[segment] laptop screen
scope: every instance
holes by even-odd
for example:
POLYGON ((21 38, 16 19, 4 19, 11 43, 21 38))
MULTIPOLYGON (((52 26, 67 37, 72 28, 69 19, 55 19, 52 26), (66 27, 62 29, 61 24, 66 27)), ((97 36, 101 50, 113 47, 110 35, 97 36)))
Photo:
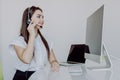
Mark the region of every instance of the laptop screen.
POLYGON ((73 63, 71 64, 78 63, 85 63, 85 60, 84 53, 90 53, 89 50, 88 46, 85 44, 72 44, 70 49, 69 54, 67 59, 67 63, 73 63))

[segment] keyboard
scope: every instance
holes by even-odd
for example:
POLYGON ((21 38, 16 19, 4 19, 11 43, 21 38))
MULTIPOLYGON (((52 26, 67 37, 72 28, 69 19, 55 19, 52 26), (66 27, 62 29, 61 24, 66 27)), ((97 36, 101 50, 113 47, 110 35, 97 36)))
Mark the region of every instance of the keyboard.
POLYGON ((82 63, 72 64, 65 62, 60 62, 60 64, 59 62, 60 66, 73 66, 80 65, 82 63))

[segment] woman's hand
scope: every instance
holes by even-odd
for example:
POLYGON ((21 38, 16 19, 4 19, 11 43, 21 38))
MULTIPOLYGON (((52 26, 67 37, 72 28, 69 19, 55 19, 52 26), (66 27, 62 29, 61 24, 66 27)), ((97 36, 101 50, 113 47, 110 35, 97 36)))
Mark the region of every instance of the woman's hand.
POLYGON ((59 63, 55 60, 56 61, 52 61, 51 64, 52 71, 57 71, 58 73, 59 69, 59 63))
POLYGON ((37 33, 37 29, 35 28, 36 26, 36 22, 35 24, 32 20, 27 29, 30 35, 31 36, 35 37, 37 33))

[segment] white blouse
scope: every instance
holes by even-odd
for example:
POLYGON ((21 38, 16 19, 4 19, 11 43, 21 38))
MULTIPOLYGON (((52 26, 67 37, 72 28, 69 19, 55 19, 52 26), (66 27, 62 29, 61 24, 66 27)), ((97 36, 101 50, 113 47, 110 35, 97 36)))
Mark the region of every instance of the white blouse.
MULTIPOLYGON (((33 71, 42 70, 44 67, 48 62, 48 57, 46 49, 46 47, 45 47, 43 42, 42 41, 40 36, 38 35, 35 40, 34 45, 34 56, 30 64, 26 64, 21 61, 18 57, 14 48, 14 45, 21 46, 19 47, 26 48, 27 45, 23 37, 21 36, 17 37, 14 41, 11 42, 9 46, 10 52, 12 54, 16 57, 16 63, 15 68, 22 71, 33 71)), ((52 45, 50 42, 50 45, 48 41, 48 44, 50 48, 50 51, 52 49, 52 45)))

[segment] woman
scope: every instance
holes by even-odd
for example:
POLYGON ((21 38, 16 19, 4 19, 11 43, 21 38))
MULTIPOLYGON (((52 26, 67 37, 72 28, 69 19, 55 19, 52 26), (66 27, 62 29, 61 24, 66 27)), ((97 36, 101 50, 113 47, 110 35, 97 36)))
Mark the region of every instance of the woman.
POLYGON ((56 59, 52 48, 49 48, 49 45, 45 38, 43 37, 40 31, 43 27, 44 22, 43 18, 44 18, 42 9, 41 9, 38 7, 33 6, 31 7, 30 7, 26 9, 25 10, 23 14, 22 23, 20 34, 20 36, 15 39, 10 45, 11 49, 11 52, 16 54, 18 56, 16 56, 18 63, 17 62, 15 69, 16 67, 16 72, 14 76, 13 80, 28 80, 28 79, 35 71, 39 70, 43 70, 45 66, 46 63, 47 65, 47 61, 49 61, 51 65, 52 70, 54 71, 58 71, 59 69, 59 65, 56 59))

